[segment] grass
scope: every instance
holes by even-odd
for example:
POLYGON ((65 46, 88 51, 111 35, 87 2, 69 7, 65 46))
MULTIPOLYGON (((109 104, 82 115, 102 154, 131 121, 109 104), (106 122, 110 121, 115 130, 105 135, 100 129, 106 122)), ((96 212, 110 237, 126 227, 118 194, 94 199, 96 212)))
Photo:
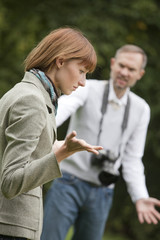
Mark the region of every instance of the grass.
MULTIPOLYGON (((109 233, 105 233, 103 239, 101 240, 129 240, 127 239, 122 236, 116 236, 113 234, 109 233)), ((73 228, 70 228, 70 229, 67 235, 65 240, 71 240, 71 239, 73 232, 73 228)))

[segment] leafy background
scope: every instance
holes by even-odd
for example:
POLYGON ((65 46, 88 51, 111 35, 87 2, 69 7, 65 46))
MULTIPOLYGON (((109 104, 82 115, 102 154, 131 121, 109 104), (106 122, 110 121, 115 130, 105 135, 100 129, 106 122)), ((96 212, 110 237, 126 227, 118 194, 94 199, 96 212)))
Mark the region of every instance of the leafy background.
MULTIPOLYGON (((160 1, 158 0, 96 0, 32 0, 22 1, 14 0, 0 0, 0 97, 16 83, 20 81, 24 74, 23 65, 23 61, 31 49, 47 34, 54 29, 63 26, 71 26, 79 28, 91 41, 96 50, 98 58, 98 63, 95 72, 87 77, 99 79, 109 79, 109 73, 110 59, 114 54, 116 49, 122 45, 127 43, 136 44, 143 48, 148 56, 148 63, 145 76, 133 89, 134 92, 146 99, 151 108, 151 119, 148 132, 144 157, 143 160, 146 170, 147 184, 150 195, 160 199, 160 182, 159 178, 160 172, 160 150, 159 146, 160 140, 160 129, 159 125, 160 115, 160 86, 159 75, 160 63, 159 59, 160 51, 160 1)), ((110 240, 112 234, 114 240, 119 239, 148 240, 152 239, 159 240, 160 232, 159 224, 155 226, 154 225, 140 224, 138 222, 134 206, 127 192, 123 179, 121 179, 116 186, 114 201, 113 205, 106 228, 106 232, 110 240)), ((67 124, 65 124, 58 130, 59 138, 64 137, 67 124)))

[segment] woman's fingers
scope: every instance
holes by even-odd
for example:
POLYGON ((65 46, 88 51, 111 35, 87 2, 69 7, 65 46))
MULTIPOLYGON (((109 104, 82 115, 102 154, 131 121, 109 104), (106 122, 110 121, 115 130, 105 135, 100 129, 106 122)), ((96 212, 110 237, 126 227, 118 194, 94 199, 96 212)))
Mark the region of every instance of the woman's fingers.
POLYGON ((99 154, 98 150, 100 150, 104 148, 101 146, 96 146, 88 144, 85 140, 81 139, 77 139, 76 136, 77 135, 76 131, 72 131, 71 133, 67 135, 66 140, 67 147, 69 151, 74 151, 76 152, 81 151, 85 151, 85 150, 89 152, 91 152, 95 154, 99 154))
POLYGON ((76 131, 73 131, 69 134, 68 134, 66 138, 67 140, 71 140, 73 138, 77 135, 76 131))

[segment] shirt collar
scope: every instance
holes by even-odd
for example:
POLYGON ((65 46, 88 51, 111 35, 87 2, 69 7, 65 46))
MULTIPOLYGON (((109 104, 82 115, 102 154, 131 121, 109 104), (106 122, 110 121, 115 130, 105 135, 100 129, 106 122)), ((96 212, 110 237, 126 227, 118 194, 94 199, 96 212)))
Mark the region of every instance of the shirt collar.
POLYGON ((119 99, 119 97, 118 99, 114 90, 113 84, 113 80, 111 78, 109 81, 110 85, 109 83, 109 94, 108 101, 111 102, 112 102, 116 103, 121 106, 122 105, 126 105, 127 103, 128 94, 130 90, 129 87, 127 90, 123 96, 123 97, 119 99))

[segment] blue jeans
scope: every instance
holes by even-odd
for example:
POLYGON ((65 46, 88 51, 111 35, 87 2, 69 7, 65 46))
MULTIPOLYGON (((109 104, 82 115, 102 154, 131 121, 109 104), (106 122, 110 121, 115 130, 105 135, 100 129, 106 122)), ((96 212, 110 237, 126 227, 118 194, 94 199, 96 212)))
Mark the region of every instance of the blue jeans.
POLYGON ((8 236, 4 235, 0 235, 0 240, 28 240, 26 238, 16 237, 8 236))
POLYGON ((64 240, 69 229, 74 224, 74 232, 72 240, 101 240, 104 232, 105 224, 112 204, 113 194, 113 190, 106 187, 99 187, 93 186, 86 182, 74 176, 67 173, 63 173, 63 177, 55 180, 52 185, 47 194, 45 203, 44 212, 44 218, 43 229, 41 237, 41 240, 64 240))

